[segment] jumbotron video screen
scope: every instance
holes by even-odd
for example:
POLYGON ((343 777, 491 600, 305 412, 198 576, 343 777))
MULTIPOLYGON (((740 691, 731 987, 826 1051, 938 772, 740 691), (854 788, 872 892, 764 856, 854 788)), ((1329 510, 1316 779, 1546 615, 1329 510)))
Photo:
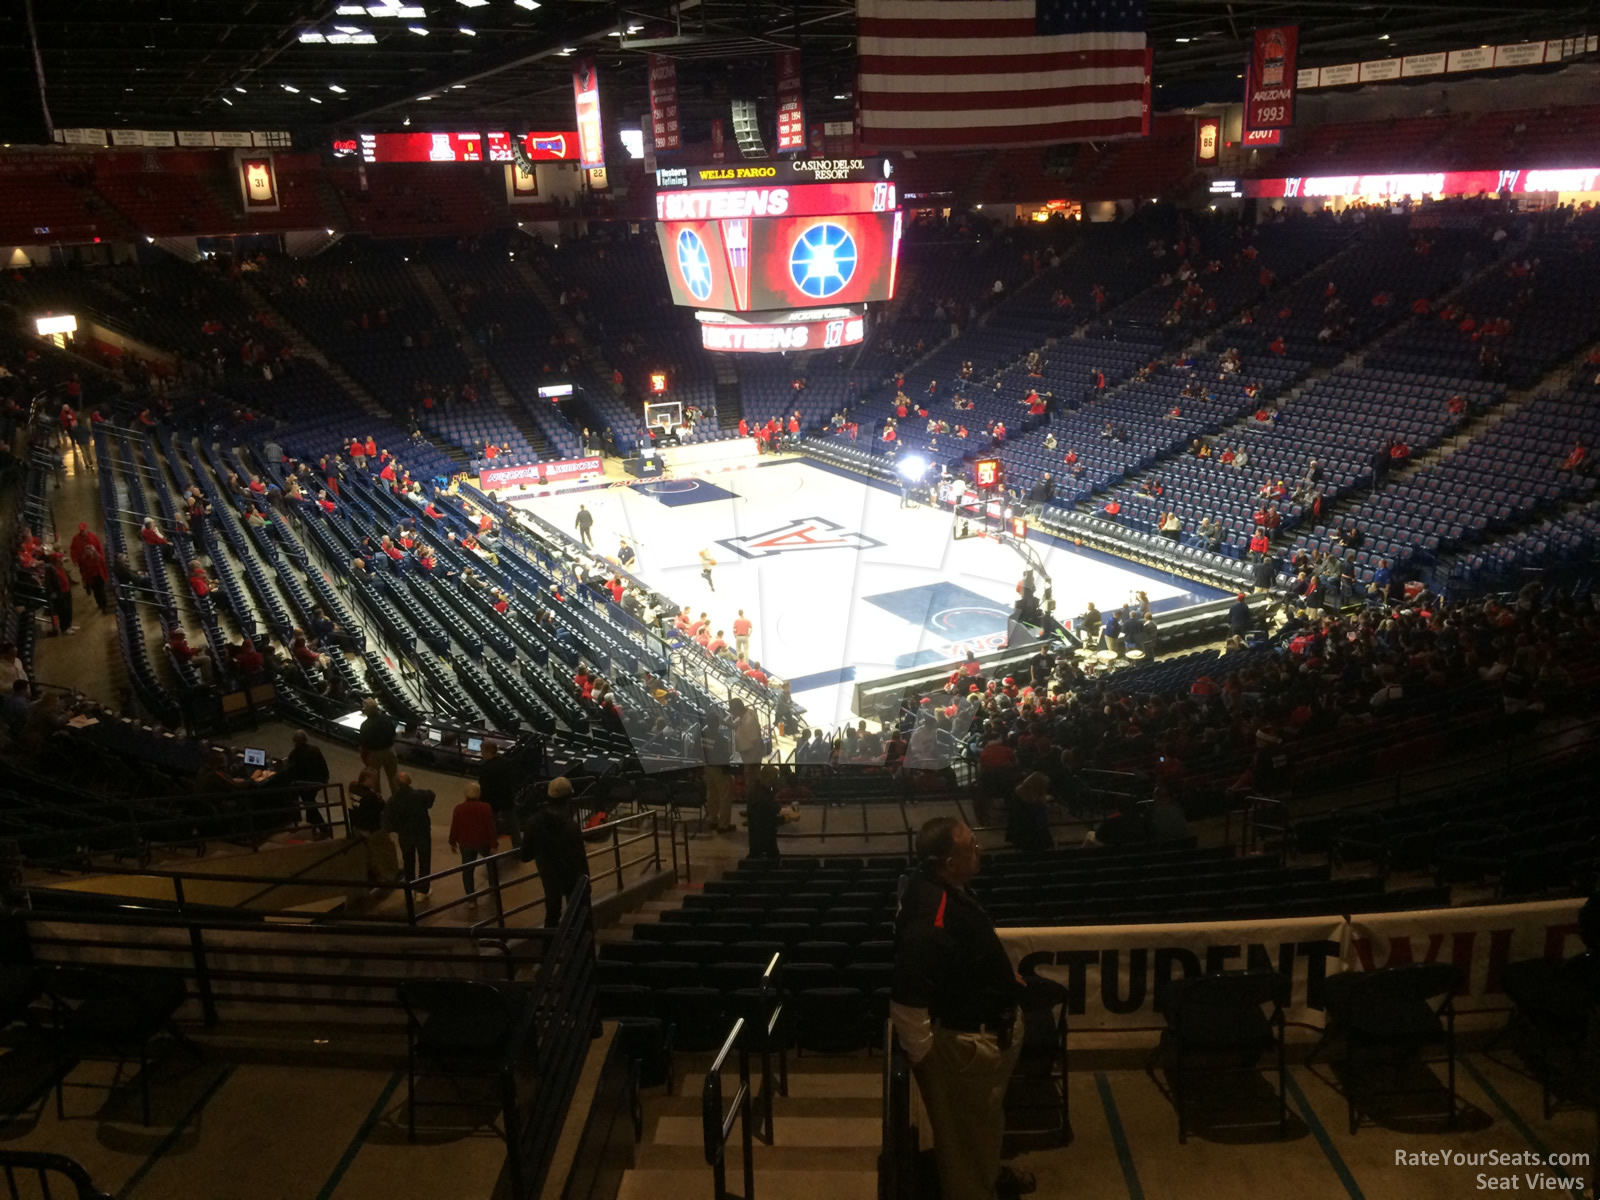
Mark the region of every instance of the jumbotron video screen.
POLYGON ((657 232, 674 301, 683 306, 741 313, 886 301, 894 296, 901 221, 891 164, 883 159, 844 159, 742 164, 722 167, 670 168, 657 171, 657 232))

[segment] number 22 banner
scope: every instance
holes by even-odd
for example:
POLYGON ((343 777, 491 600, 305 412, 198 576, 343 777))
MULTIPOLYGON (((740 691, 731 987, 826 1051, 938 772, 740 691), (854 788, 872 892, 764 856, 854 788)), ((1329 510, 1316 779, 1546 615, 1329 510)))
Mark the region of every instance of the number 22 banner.
POLYGON ((1297 72, 1296 61, 1298 27, 1292 25, 1256 30, 1246 75, 1247 87, 1244 111, 1244 129, 1249 130, 1277 129, 1292 126, 1297 72))

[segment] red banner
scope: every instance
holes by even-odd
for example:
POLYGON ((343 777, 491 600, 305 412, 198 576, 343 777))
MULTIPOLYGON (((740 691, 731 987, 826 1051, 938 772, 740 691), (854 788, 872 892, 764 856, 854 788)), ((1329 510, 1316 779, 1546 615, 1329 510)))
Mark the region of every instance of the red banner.
POLYGON ((486 492, 513 486, 538 485, 549 482, 573 479, 585 474, 599 474, 603 472, 603 460, 598 456, 585 458, 545 462, 515 467, 487 469, 480 472, 479 489, 486 492))
POLYGON ((1242 143, 1245 147, 1278 146, 1282 141, 1282 131, 1277 129, 1270 130, 1244 130, 1242 143))
POLYGON ((1247 90, 1243 124, 1246 130, 1282 128, 1292 126, 1297 73, 1296 61, 1298 26, 1292 25, 1256 30, 1247 72, 1247 90))
POLYGON ((651 126, 654 148, 658 151, 680 149, 681 143, 676 67, 676 61, 668 56, 651 53, 648 57, 648 77, 651 126))
POLYGON ((1195 162, 1198 167, 1209 167, 1217 164, 1220 146, 1220 119, 1215 117, 1202 117, 1197 120, 1196 129, 1195 162))
POLYGON ((711 153, 711 161, 721 163, 725 158, 725 139, 724 124, 722 118, 714 118, 711 122, 710 131, 711 153))
POLYGON ((777 76, 776 84, 778 107, 778 152, 805 151, 806 141, 800 55, 797 51, 780 51, 775 56, 777 76))
POLYGON ((575 65, 573 79, 581 166, 587 169, 605 166, 599 90, 597 71, 592 60, 583 58, 575 65))

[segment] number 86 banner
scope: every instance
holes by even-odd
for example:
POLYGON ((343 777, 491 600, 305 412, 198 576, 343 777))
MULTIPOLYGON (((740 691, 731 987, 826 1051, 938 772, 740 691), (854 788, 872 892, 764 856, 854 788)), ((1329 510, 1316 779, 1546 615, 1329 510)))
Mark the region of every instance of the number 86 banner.
POLYGON ((1284 128, 1292 125, 1297 74, 1296 60, 1298 26, 1292 25, 1256 30, 1246 76, 1247 85, 1243 128, 1250 130, 1284 128))

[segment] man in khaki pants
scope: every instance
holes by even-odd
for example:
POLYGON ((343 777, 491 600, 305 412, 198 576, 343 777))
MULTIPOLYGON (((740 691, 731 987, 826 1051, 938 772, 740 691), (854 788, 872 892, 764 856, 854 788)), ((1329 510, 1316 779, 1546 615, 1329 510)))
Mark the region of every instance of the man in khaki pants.
POLYGON ((913 1068, 932 1130, 942 1200, 992 1200, 1034 1191, 1032 1176, 1001 1167, 1007 1088, 1020 1051, 1021 1029, 1016 1008, 1023 989, 992 923, 966 888, 979 869, 978 845, 970 828, 956 817, 938 817, 923 824, 915 843, 920 866, 907 883, 897 919, 895 968, 890 1017, 913 1068))

